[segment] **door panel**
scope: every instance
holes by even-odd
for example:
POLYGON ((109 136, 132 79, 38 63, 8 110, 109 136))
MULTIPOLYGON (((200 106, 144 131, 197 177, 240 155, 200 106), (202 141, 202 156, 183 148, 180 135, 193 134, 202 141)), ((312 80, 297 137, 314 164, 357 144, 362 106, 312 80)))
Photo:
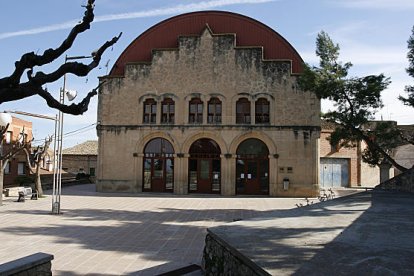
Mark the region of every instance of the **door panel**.
POLYGON ((198 187, 198 192, 203 193, 210 193, 211 191, 211 160, 207 159, 199 159, 199 165, 198 172, 199 170, 198 187))
POLYGON ((151 159, 145 159, 144 164, 144 174, 143 189, 146 190, 150 190, 151 188, 151 177, 152 179, 151 172, 151 159))
POLYGON ((259 159, 237 159, 236 168, 236 194, 249 194, 254 195, 267 194, 269 193, 268 176, 269 172, 268 167, 268 159, 257 158, 259 159))
POLYGON ((174 176, 173 172, 174 164, 173 159, 166 159, 166 165, 165 185, 165 189, 170 192, 174 191, 173 190, 173 184, 174 176))
POLYGON ((349 175, 349 170, 348 159, 344 158, 321 158, 320 163, 320 181, 321 187, 325 188, 329 188, 348 187, 349 175))
POLYGON ((244 194, 245 192, 245 164, 244 160, 240 159, 237 159, 236 162, 236 194, 244 194))
POLYGON ((164 192, 164 160, 162 159, 153 159, 153 165, 152 184, 152 191, 155 192, 164 192))
POLYGON ((249 160, 247 163, 247 167, 246 176, 247 174, 246 181, 246 193, 249 194, 256 194, 260 193, 260 183, 257 177, 258 167, 258 163, 256 160, 252 161, 249 160))
POLYGON ((260 191, 265 194, 268 194, 269 192, 269 164, 268 160, 261 160, 260 162, 259 160, 260 176, 260 191))

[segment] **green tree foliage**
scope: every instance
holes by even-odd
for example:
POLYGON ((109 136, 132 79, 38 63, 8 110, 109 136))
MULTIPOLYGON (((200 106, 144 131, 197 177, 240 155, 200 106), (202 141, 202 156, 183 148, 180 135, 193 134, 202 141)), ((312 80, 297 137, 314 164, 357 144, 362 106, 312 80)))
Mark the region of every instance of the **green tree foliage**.
MULTIPOLYGON (((408 41, 407 40, 408 46, 408 50, 407 57, 409 61, 409 66, 406 70, 409 76, 413 77, 414 79, 414 27, 413 25, 412 32, 412 33, 408 41)), ((399 100, 400 100, 406 105, 408 105, 414 108, 414 86, 412 85, 407 85, 404 90, 408 93, 408 97, 406 98, 399 96, 399 100)))
POLYGON ((391 127, 391 124, 386 122, 373 125, 368 122, 373 119, 377 110, 383 107, 381 96, 381 92, 387 88, 391 80, 382 74, 378 75, 371 75, 360 77, 348 77, 349 69, 353 66, 349 62, 344 64, 339 61, 339 53, 340 49, 339 45, 334 43, 326 32, 323 31, 317 35, 316 46, 316 53, 320 60, 319 67, 309 65, 305 64, 303 73, 299 80, 299 84, 303 90, 312 91, 321 99, 327 99, 333 101, 336 109, 333 111, 329 111, 323 115, 323 119, 335 124, 336 128, 330 138, 331 145, 352 146, 363 140, 367 145, 367 149, 363 153, 363 157, 365 161, 372 165, 376 165, 384 162, 389 162, 401 171, 407 170, 397 163, 390 155, 390 150, 396 145, 400 143, 399 137, 395 128, 391 127))

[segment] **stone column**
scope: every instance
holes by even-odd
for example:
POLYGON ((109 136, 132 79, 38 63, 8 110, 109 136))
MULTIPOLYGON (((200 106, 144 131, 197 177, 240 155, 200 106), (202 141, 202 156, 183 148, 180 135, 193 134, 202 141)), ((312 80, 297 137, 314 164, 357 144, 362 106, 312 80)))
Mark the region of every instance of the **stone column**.
POLYGON ((253 99, 250 103, 250 110, 251 122, 250 124, 254 125, 255 123, 255 103, 253 99))
POLYGON ((221 194, 227 196, 231 196, 235 195, 235 184, 236 180, 235 169, 236 156, 233 154, 230 155, 232 156, 228 156, 225 154, 221 156, 221 166, 222 170, 221 187, 221 194))
POLYGON ((269 170, 268 174, 269 186, 269 195, 272 196, 277 196, 278 194, 278 189, 277 191, 278 185, 278 181, 277 183, 278 177, 278 156, 277 154, 273 154, 269 156, 269 170))
POLYGON ((177 194, 188 194, 188 162, 189 154, 178 153, 175 155, 174 162, 174 193, 177 194))
POLYGON ((144 154, 142 153, 134 153, 134 159, 135 167, 134 165, 135 171, 135 181, 134 179, 135 184, 134 189, 136 189, 135 193, 136 192, 142 192, 143 190, 143 174, 144 170, 143 165, 144 154))

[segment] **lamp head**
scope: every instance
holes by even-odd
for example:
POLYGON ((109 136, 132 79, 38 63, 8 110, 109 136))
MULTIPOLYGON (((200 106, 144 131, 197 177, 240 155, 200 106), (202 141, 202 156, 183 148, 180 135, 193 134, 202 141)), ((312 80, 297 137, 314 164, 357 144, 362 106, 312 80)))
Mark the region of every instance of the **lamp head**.
POLYGON ((66 90, 66 92, 65 93, 69 101, 71 101, 75 99, 77 95, 77 91, 75 90, 66 90))
POLYGON ((0 126, 1 128, 5 127, 12 122, 12 116, 10 114, 6 113, 0 113, 0 126))

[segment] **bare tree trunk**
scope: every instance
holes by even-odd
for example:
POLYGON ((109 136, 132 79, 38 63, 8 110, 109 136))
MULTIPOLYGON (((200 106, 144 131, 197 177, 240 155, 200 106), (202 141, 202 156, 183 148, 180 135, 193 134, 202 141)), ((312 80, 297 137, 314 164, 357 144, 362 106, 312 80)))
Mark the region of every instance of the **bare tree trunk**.
POLYGON ((40 167, 39 162, 36 168, 35 184, 35 188, 39 197, 41 197, 43 196, 43 192, 41 180, 40 173, 40 167))

